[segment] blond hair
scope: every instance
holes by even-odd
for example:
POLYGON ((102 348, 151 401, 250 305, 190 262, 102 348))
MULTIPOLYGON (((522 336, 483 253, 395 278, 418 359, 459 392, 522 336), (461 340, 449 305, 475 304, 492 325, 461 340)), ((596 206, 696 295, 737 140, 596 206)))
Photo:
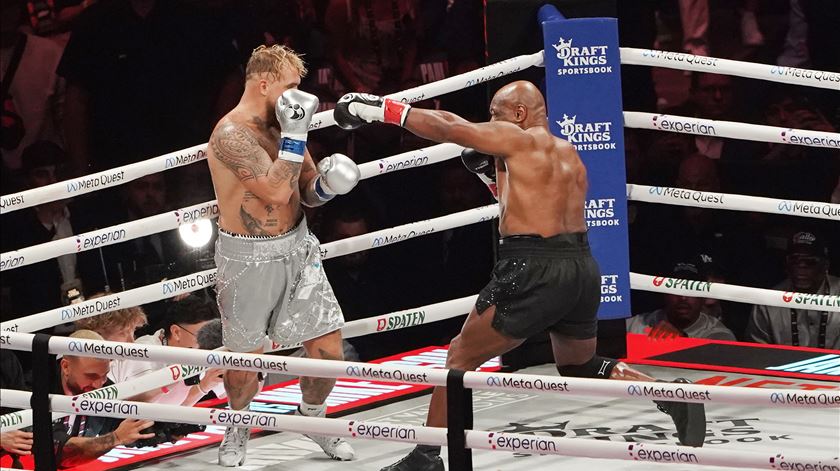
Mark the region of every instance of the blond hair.
MULTIPOLYGON (((99 341, 103 341, 104 339, 100 334, 94 331, 85 329, 80 329, 70 334, 69 338, 81 339, 99 341)), ((62 357, 69 360, 72 359, 79 358, 78 356, 72 355, 67 354, 62 357)), ((105 361, 110 361, 106 359, 96 358, 96 360, 105 361)))
MULTIPOLYGON (((129 325, 133 325, 135 329, 147 324, 147 318, 143 308, 136 306, 104 313, 75 321, 76 329, 93 331, 102 335, 122 328, 129 325)), ((88 300, 105 296, 105 293, 98 293, 88 298, 88 300)))
POLYGON ((290 48, 284 45, 275 45, 269 46, 261 45, 254 49, 248 62, 246 68, 246 80, 250 79, 254 76, 259 74, 266 73, 277 79, 282 73, 283 69, 287 67, 297 71, 302 78, 307 74, 307 69, 300 55, 290 48))

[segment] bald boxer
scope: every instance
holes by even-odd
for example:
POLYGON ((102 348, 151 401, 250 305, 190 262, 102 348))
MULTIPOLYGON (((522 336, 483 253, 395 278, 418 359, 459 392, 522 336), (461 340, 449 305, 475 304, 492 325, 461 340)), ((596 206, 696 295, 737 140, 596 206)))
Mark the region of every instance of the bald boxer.
MULTIPOLYGON (((484 181, 500 203, 500 235, 499 258, 489 283, 481 292, 459 335, 451 342, 446 364, 449 369, 474 370, 486 361, 519 346, 527 337, 549 330, 557 369, 562 376, 648 381, 656 380, 615 360, 596 356, 597 311, 600 301, 600 274, 598 265, 590 253, 584 211, 588 183, 586 170, 573 145, 549 132, 545 102, 541 93, 531 82, 517 81, 505 86, 496 93, 489 108, 490 122, 472 123, 446 111, 418 109, 401 102, 365 94, 348 94, 341 98, 334 112, 335 120, 342 128, 353 129, 371 122, 383 122, 402 126, 420 137, 437 142, 450 142, 467 147, 461 157, 465 166, 484 181)), ((702 447, 705 434, 705 416, 702 404, 662 402, 659 407, 673 418, 681 444, 702 447)), ((382 470, 444 470, 439 447, 419 445, 408 456, 382 470)), ((432 396, 426 426, 445 427, 447 422, 445 389, 437 386, 432 396)))
MULTIPOLYGON (((300 56, 283 46, 260 47, 254 50, 247 65, 245 90, 239 104, 219 121, 209 140, 208 161, 220 212, 215 258, 218 271, 216 286, 218 306, 221 312, 224 346, 235 352, 261 353, 265 335, 281 345, 302 342, 309 358, 343 360, 341 329, 344 323, 342 313, 321 265, 319 240, 308 230, 301 205, 320 206, 339 194, 348 193, 360 179, 359 169, 348 157, 337 154, 322 159, 316 167, 306 147, 308 128, 318 105, 317 97, 296 89, 306 71, 300 56)), ((257 373, 228 369, 223 378, 231 409, 246 410, 261 384, 257 373)), ((335 379, 300 377, 302 399, 298 414, 323 417, 326 411, 325 400, 335 384, 335 379)), ((219 450, 219 465, 240 466, 245 461, 250 428, 228 427, 219 450)), ((351 460, 355 452, 343 439, 310 435, 333 460, 351 460)))

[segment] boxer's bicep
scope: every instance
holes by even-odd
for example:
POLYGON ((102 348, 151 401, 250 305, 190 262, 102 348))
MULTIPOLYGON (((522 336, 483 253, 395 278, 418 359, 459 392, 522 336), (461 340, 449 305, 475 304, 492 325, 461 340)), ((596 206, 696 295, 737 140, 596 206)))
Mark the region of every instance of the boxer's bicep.
POLYGON ((298 181, 301 164, 281 159, 273 162, 268 154, 259 144, 257 137, 245 126, 232 123, 228 123, 219 128, 210 141, 214 157, 217 159, 235 175, 246 189, 268 203, 277 204, 287 203, 298 181))

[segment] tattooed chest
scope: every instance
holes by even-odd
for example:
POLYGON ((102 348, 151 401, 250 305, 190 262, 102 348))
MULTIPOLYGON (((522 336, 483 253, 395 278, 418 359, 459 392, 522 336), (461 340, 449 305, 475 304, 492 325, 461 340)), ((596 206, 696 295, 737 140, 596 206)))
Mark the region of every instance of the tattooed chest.
POLYGON ((246 192, 241 203, 239 213, 240 220, 247 233, 251 235, 277 235, 285 232, 292 228, 299 218, 299 204, 293 200, 290 205, 266 204, 250 192, 246 192))

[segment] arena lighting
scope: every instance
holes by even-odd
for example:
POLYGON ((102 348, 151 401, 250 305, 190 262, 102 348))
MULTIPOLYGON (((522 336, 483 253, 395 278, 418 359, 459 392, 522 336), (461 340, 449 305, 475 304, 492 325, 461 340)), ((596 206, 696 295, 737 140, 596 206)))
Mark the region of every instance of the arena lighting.
POLYGON ((200 219, 191 224, 184 224, 179 227, 179 233, 180 237, 185 244, 192 248, 200 248, 206 245, 212 238, 212 223, 207 219, 200 219))

